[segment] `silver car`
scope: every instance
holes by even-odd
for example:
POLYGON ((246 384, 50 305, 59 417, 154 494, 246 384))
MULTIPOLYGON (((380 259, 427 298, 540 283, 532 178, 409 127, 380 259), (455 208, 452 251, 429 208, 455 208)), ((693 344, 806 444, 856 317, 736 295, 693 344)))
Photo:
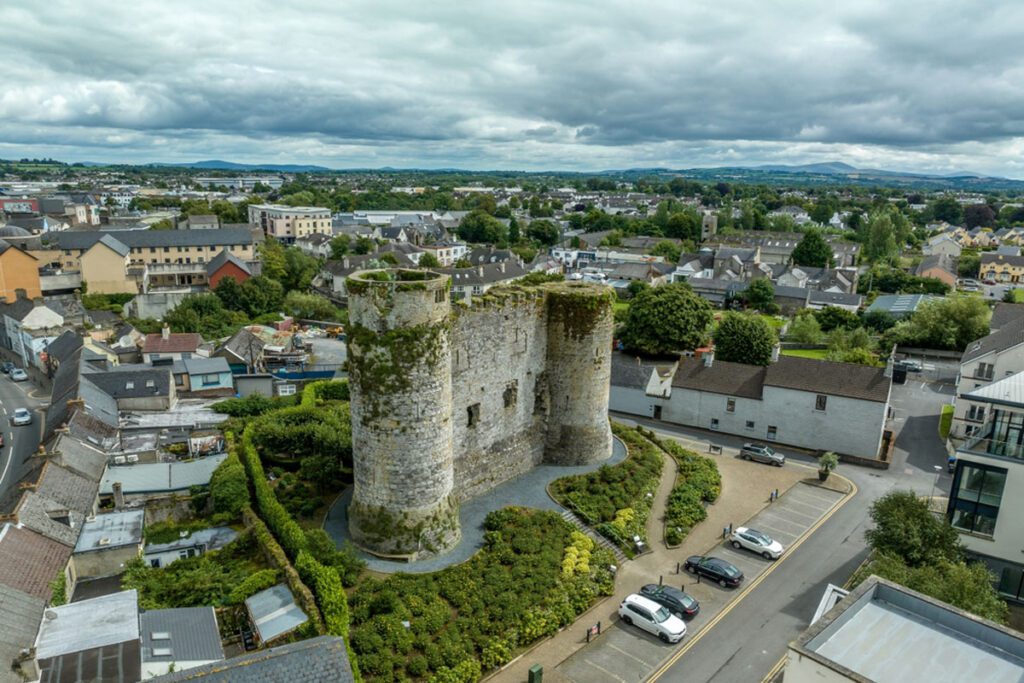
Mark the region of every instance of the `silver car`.
POLYGON ((785 462, 785 456, 777 452, 766 444, 755 442, 744 444, 740 452, 741 457, 747 460, 751 460, 781 467, 785 462))
POLYGON ((736 528, 730 536, 730 541, 733 547, 737 549, 743 548, 762 555, 765 559, 774 560, 779 558, 784 550, 782 544, 760 531, 742 526, 736 528))

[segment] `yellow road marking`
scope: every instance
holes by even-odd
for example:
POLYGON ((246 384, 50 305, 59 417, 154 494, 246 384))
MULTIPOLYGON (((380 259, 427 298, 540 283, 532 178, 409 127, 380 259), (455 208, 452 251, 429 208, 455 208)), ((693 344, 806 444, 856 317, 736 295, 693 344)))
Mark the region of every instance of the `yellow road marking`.
POLYGON ((672 656, 646 680, 651 683, 657 680, 725 617, 752 591, 793 554, 798 547, 858 493, 858 488, 854 482, 850 481, 852 489, 850 493, 803 534, 788 550, 785 554, 763 573, 756 578, 698 633, 672 656))
POLYGON ((762 679, 761 683, 771 683, 772 679, 780 672, 785 665, 787 659, 787 655, 783 655, 766 676, 762 679))

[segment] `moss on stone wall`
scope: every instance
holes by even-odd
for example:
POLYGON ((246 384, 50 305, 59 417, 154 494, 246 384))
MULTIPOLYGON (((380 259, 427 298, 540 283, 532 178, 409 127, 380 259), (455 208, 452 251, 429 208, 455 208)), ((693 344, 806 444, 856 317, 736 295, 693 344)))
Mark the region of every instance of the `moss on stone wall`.
POLYGON ((359 536, 357 543, 384 553, 421 553, 434 554, 447 549, 454 545, 460 535, 458 507, 448 498, 441 503, 431 514, 413 519, 407 512, 395 513, 382 506, 361 504, 353 501, 347 509, 350 521, 359 536))
POLYGON ((596 286, 579 283, 548 285, 549 309, 549 322, 562 325, 566 337, 574 339, 582 339, 592 335, 600 319, 611 315, 615 294, 610 288, 597 288, 596 286))

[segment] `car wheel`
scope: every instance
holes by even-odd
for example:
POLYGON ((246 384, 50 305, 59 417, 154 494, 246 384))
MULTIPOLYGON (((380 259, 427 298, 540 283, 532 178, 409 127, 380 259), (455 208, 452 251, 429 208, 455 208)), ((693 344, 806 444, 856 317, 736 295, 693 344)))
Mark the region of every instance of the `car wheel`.
POLYGON ((632 619, 628 616, 623 616, 622 619, 626 624, 630 625, 634 624, 633 623, 632 619))
POLYGON ((767 560, 769 560, 773 559, 771 554, 766 551, 762 553, 763 557, 767 560))
POLYGON ((752 457, 748 454, 743 454, 743 458, 748 461, 752 461, 752 457))
POLYGON ((723 588, 727 587, 727 583, 725 579, 720 579, 718 582, 721 587, 723 588))
POLYGON ((783 465, 783 463, 782 462, 778 462, 776 463, 775 463, 777 467, 782 467, 783 465))
POLYGON ((670 642, 668 635, 664 633, 659 633, 659 639, 666 643, 670 642))
POLYGON ((696 568, 692 566, 688 565, 686 567, 686 571, 687 571, 692 574, 696 574, 696 568))
POLYGON ((734 548, 739 549, 741 548, 741 544, 740 543, 736 541, 732 541, 731 543, 734 548))

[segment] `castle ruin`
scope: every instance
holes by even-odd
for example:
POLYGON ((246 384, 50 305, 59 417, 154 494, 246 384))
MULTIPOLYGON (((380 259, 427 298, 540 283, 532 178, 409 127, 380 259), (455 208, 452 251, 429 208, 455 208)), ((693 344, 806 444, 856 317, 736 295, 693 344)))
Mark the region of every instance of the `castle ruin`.
POLYGON ((441 554, 460 541, 459 504, 541 463, 583 465, 609 458, 613 443, 607 417, 613 322, 611 289, 595 285, 563 282, 532 286, 510 285, 494 289, 470 302, 451 303, 449 277, 429 271, 392 269, 359 272, 348 277, 349 314, 348 342, 355 491, 348 512, 350 534, 357 545, 380 556, 441 554))

